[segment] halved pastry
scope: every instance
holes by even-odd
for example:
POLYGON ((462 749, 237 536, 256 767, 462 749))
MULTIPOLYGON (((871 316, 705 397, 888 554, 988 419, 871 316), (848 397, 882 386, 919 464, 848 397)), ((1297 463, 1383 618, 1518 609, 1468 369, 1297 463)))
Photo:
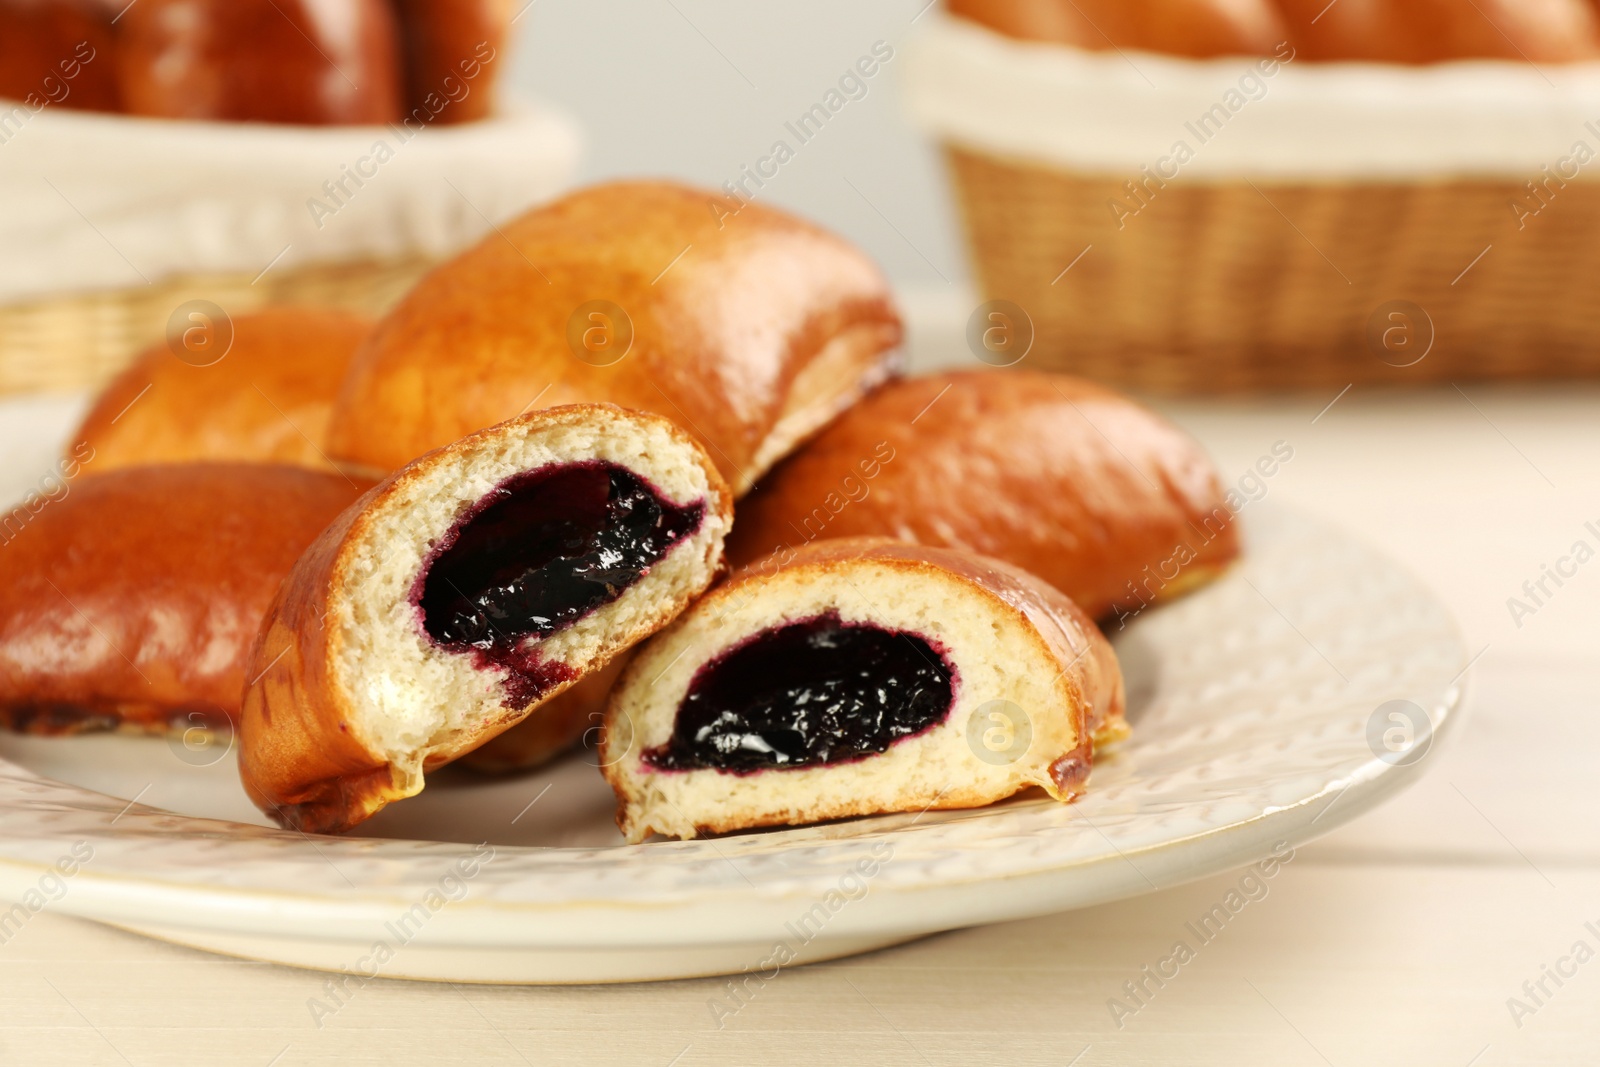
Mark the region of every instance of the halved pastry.
POLYGON ((0 725, 32 733, 69 733, 101 729, 169 732, 201 726, 223 728, 238 714, 247 662, 261 620, 301 551, 370 484, 291 466, 215 463, 132 468, 59 484, 59 490, 0 517, 0 725))
POLYGON ((310 831, 342 831, 424 787, 424 773, 481 745, 674 618, 719 572, 732 497, 706 454, 666 419, 604 405, 576 405, 538 411, 466 437, 414 461, 382 482, 322 534, 287 577, 259 635, 242 717, 240 770, 247 792, 261 808, 286 825, 310 831))
POLYGON ((618 824, 632 843, 655 833, 677 837, 879 813, 983 806, 1036 785, 1063 802, 1082 793, 1095 746, 1126 736, 1121 673, 1110 645, 1076 606, 1044 582, 998 561, 947 549, 864 538, 817 542, 775 567, 750 567, 703 598, 634 657, 611 696, 601 748, 603 770, 619 799, 618 824))
POLYGON ((885 278, 873 263, 845 240, 788 214, 714 192, 658 181, 631 181, 586 188, 508 222, 420 281, 382 321, 351 367, 329 428, 329 454, 339 463, 380 475, 435 447, 536 406, 605 401, 669 417, 701 442, 738 496, 777 460, 897 369, 901 326, 885 278))
POLYGON ((972 551, 1006 561, 1051 583, 1096 619, 1133 612, 1214 579, 1240 552, 1233 493, 1227 491, 1201 445, 1170 422, 1124 395, 1072 376, 1011 369, 934 374, 890 383, 836 420, 741 503, 728 555, 736 567, 769 555, 777 559, 817 538, 881 536, 972 551))

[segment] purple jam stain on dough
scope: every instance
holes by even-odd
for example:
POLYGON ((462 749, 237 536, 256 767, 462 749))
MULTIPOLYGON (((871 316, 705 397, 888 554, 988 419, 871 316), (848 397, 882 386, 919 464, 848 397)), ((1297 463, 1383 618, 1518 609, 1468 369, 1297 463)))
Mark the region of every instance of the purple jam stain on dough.
POLYGON ((551 465, 511 476, 469 508, 440 540, 424 564, 411 596, 430 640, 448 651, 471 655, 478 669, 506 672, 507 700, 522 707, 577 675, 567 664, 542 661, 536 650, 523 650, 524 638, 545 638, 622 595, 682 540, 700 528, 706 510, 703 500, 683 507, 669 502, 646 480, 622 466, 602 461, 551 465))
POLYGON ((955 692, 955 671, 940 651, 924 637, 865 624, 844 623, 835 612, 764 631, 719 654, 698 669, 679 708, 669 742, 644 754, 645 763, 659 770, 714 769, 741 774, 848 762, 880 754, 897 741, 922 733, 948 718, 955 692))

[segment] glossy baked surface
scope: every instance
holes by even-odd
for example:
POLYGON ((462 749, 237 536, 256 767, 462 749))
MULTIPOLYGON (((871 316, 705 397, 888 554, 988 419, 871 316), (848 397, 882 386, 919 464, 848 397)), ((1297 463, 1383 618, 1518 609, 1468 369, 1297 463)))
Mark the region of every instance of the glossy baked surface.
POLYGON ((333 401, 353 353, 371 331, 371 320, 345 312, 306 308, 278 308, 216 321, 201 312, 186 326, 192 347, 185 347, 182 333, 175 344, 157 343, 106 386, 75 433, 73 442, 85 442, 97 452, 91 473, 140 464, 224 460, 284 463, 330 470, 322 445, 333 401))
POLYGON ((236 715, 245 681, 245 661, 267 606, 302 549, 365 487, 342 477, 285 466, 208 464, 149 467, 85 477, 95 460, 86 452, 62 495, 18 521, 14 511, 0 553, 0 715, 22 729, 67 731, 130 724, 158 730, 193 711, 209 722, 236 715))
POLYGON ((1270 54, 1287 36, 1284 21, 1271 0, 949 0, 950 13, 982 22, 1008 35, 1090 49, 1128 49, 1154 51, 1199 58, 1229 55, 1270 54))
POLYGON ((420 108, 435 123, 450 124, 477 120, 489 116, 495 99, 493 86, 506 61, 507 31, 510 18, 515 15, 511 0, 393 0, 399 16, 401 53, 405 72, 405 113, 415 118, 420 108))
POLYGON ((330 428, 329 449, 334 458, 381 470, 392 469, 428 450, 529 409, 576 402, 611 402, 671 418, 700 441, 736 492, 754 478, 757 455, 786 410, 796 378, 836 337, 860 336, 858 358, 831 379, 817 405, 831 412, 863 376, 878 371, 899 339, 900 325, 879 269, 845 242, 798 219, 752 204, 735 214, 712 193, 664 182, 630 182, 590 187, 505 224, 476 246, 432 272, 384 319, 355 362, 330 428))
POLYGON ((117 55, 123 106, 129 113, 156 117, 307 124, 379 124, 399 119, 401 99, 397 33, 393 12, 385 0, 139 0, 118 20, 117 55))
POLYGON ((1325 0, 1276 0, 1288 18, 1294 42, 1305 60, 1356 60, 1416 64, 1462 59, 1500 59, 1523 63, 1558 63, 1600 59, 1600 18, 1590 0, 1341 0, 1330 7, 1325 0))
POLYGON ((1141 50, 1194 58, 1273 55, 1301 60, 1360 61, 1418 64, 1467 59, 1500 59, 1534 63, 1583 61, 1600 57, 1600 19, 1589 0, 1103 0, 950 0, 948 11, 1014 37, 1093 50, 1141 50))
POLYGON ((1161 599, 1211 577, 1238 554, 1237 535, 1220 480, 1200 446, 1165 420, 1120 394, 1069 376, 1006 369, 935 375, 891 383, 851 410, 765 479, 760 489, 741 503, 728 551, 736 565, 832 537, 879 536, 966 549, 1009 562, 1051 583, 1094 617, 1161 599))
POLYGON ((32 108, 47 106, 100 111, 118 111, 121 101, 114 54, 112 21, 122 5, 111 0, 0 0, 0 99, 25 102, 32 108))

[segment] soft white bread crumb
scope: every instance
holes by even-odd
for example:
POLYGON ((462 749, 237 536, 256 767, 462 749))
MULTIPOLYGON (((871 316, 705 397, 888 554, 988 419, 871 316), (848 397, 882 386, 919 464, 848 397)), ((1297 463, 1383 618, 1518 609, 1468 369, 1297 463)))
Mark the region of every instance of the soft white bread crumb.
MULTIPOLYGON (((986 804, 1038 784, 1058 794, 1050 764, 1083 746, 1081 696, 1062 665, 1021 612, 975 582, 933 565, 862 559, 797 566, 727 584, 704 598, 640 651, 611 695, 602 754, 606 772, 620 798, 619 824, 630 841, 640 841, 653 832, 687 839, 705 832, 778 824, 795 824, 852 815, 986 804), (849 621, 920 635, 942 653, 954 669, 953 704, 948 719, 924 732, 898 741, 880 754, 837 764, 736 774, 714 769, 656 770, 642 756, 669 741, 679 706, 697 670, 719 653, 751 635, 832 612, 849 621), (1000 700, 1022 709, 1032 741, 999 759, 983 757, 968 735, 975 712, 987 716, 1000 700)), ((971 737, 980 737, 996 723, 980 720, 971 737)))
POLYGON ((617 409, 590 407, 585 418, 545 420, 534 427, 482 434, 474 448, 449 448, 410 468, 356 529, 342 556, 343 595, 331 598, 336 639, 335 683, 345 691, 358 739, 400 767, 418 775, 428 757, 451 755, 484 739, 486 726, 518 720, 526 709, 508 704, 502 672, 475 667, 472 657, 443 650, 429 640, 411 596, 425 559, 461 514, 511 475, 551 465, 597 460, 614 463, 639 474, 674 504, 706 501, 704 522, 618 598, 542 640, 527 639, 523 647, 582 672, 596 668, 658 627, 708 585, 718 569, 727 523, 698 448, 662 420, 641 418, 617 409))

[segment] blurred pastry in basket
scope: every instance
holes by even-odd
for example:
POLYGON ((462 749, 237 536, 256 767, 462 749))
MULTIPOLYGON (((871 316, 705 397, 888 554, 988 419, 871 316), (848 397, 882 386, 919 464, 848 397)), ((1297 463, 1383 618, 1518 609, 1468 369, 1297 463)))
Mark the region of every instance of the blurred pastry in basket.
POLYGON ((1233 55, 1271 55, 1289 34, 1272 0, 948 0, 948 11, 1017 38, 1065 44, 1092 50, 1144 50, 1198 58, 1233 55))
POLYGON ((117 55, 123 106, 129 113, 156 117, 307 124, 381 124, 400 119, 402 98, 397 29, 393 10, 387 0, 137 0, 119 17, 117 55))
POLYGON ((146 467, 61 483, 61 491, 35 510, 0 515, 0 724, 24 732, 61 733, 120 728, 158 732, 224 724, 238 714, 249 653, 265 610, 301 552, 367 486, 342 476, 275 465, 196 464, 146 467))
POLYGON ((982 806, 1037 785, 1057 800, 1071 800, 1084 790, 1095 748, 1126 736, 1122 674, 1110 645, 1081 610, 1045 582, 1001 562, 958 551, 875 538, 825 541, 806 546, 771 568, 757 564, 711 592, 641 650, 612 694, 601 749, 601 765, 619 800, 618 823, 630 842, 658 833, 676 837, 879 813, 982 806))
POLYGON ((529 409, 578 402, 608 402, 669 417, 703 444, 737 495, 746 491, 776 460, 897 370, 901 324, 879 268, 847 242, 804 221, 758 204, 667 182, 629 181, 587 188, 498 227, 477 245, 428 274, 379 324, 354 362, 329 427, 328 450, 333 460, 372 472, 390 471, 429 450, 529 409))
MULTIPOLYGON (((310 831, 342 831, 424 788, 426 772, 463 755, 531 716, 674 618, 711 583, 723 566, 723 543, 732 515, 732 495, 703 449, 668 419, 607 405, 573 405, 529 413, 432 451, 393 474, 325 530, 294 566, 262 624, 242 709, 240 770, 251 799, 282 824, 310 831)), ((560 728, 578 727, 562 709, 560 728)))
POLYGON ((495 75, 502 64, 511 13, 511 0, 395 0, 401 31, 401 53, 405 72, 406 114, 414 114, 419 108, 444 125, 486 118, 493 111, 495 75))
POLYGON ((118 0, 0 0, 0 98, 23 102, 36 109, 46 106, 91 110, 110 111, 120 109, 120 93, 116 72, 112 21, 122 5, 118 0))
POLYGON ((227 319, 197 311, 174 327, 174 336, 150 348, 105 388, 70 441, 93 450, 84 470, 94 474, 133 465, 206 461, 278 462, 330 470, 322 448, 332 405, 353 354, 370 333, 372 321, 349 312, 306 308, 277 308, 227 319))
POLYGON ((1600 21, 1590 0, 1343 0, 1331 5, 1325 0, 1278 0, 1291 27, 1292 38, 1303 60, 1356 60, 1416 64, 1465 59, 1498 59, 1544 63, 1582 61, 1600 58, 1600 21))
POLYGON ((25 101, 34 98, 58 106, 169 118, 330 125, 406 122, 447 124, 478 120, 491 114, 511 14, 509 0, 136 0, 0 0, 0 96, 25 101))
POLYGON ((1233 510, 1214 465, 1194 440, 1159 416, 1119 393, 1067 375, 993 369, 906 379, 886 386, 849 411, 767 478, 760 489, 740 503, 728 554, 736 565, 768 557, 774 567, 815 539, 872 535, 969 550, 1005 561, 1047 580, 1096 619, 1131 612, 1209 581, 1235 560, 1240 548, 1233 510))

